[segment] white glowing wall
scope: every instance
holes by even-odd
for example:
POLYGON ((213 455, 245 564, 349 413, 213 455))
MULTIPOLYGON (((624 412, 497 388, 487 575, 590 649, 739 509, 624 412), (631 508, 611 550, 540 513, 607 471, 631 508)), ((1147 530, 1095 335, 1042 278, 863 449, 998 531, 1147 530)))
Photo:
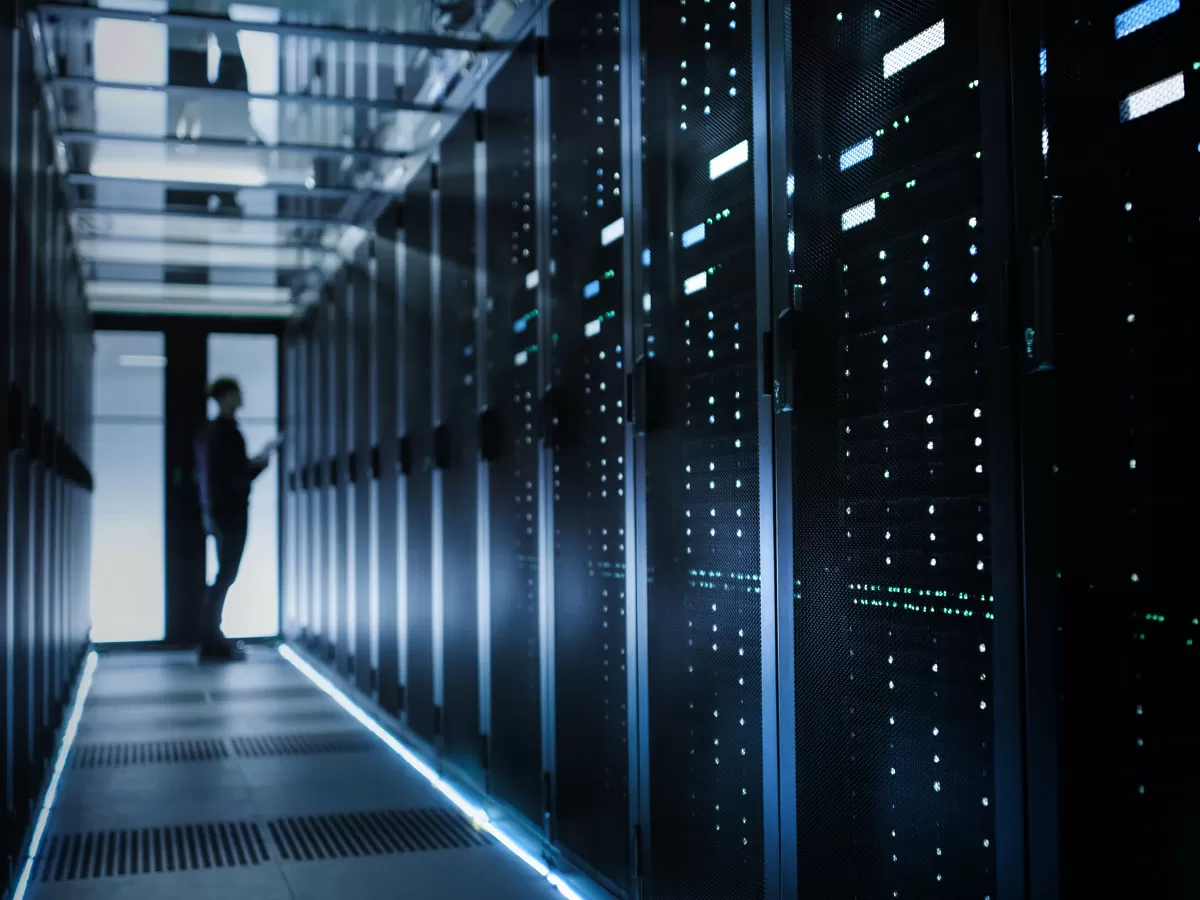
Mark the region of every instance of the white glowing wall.
MULTIPOLYGON (((269 468, 254 481, 251 496, 248 540, 237 580, 227 596, 222 630, 230 638, 275 636, 279 631, 279 613, 278 458, 275 454, 269 468)), ((240 381, 245 405, 239 415, 239 422, 250 456, 256 455, 278 432, 278 344, 275 335, 213 334, 208 337, 208 380, 230 375, 240 381)), ((207 576, 210 584, 216 573, 215 543, 210 537, 207 552, 207 576)), ((216 414, 210 403, 209 416, 216 414)))
POLYGON ((94 448, 93 542, 91 599, 92 639, 97 642, 156 641, 165 637, 165 463, 164 458, 165 342, 162 333, 99 332, 95 335, 93 440, 94 448))

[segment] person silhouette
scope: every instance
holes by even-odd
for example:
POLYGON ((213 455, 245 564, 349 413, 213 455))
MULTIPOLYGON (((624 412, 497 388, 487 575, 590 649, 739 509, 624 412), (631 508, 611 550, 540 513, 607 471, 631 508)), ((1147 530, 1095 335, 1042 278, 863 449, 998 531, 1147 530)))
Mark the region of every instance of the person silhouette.
POLYGON ((218 570, 214 582, 206 587, 202 612, 200 658, 212 660, 235 660, 244 658, 245 652, 241 646, 225 637, 221 627, 226 597, 237 576, 247 539, 251 483, 268 467, 271 453, 279 446, 281 439, 277 438, 256 457, 248 458, 244 439, 235 418, 243 402, 239 383, 233 378, 224 377, 216 380, 209 389, 208 396, 217 403, 220 412, 201 429, 196 441, 196 465, 205 532, 216 540, 218 570))

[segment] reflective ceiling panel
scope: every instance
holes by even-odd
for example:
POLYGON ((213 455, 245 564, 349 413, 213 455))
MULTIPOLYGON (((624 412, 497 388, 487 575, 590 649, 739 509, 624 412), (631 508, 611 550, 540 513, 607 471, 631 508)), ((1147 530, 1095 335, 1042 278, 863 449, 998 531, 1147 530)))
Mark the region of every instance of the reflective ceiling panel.
POLYGON ((80 245, 92 238, 96 238, 269 246, 286 246, 298 243, 300 235, 318 233, 323 247, 336 246, 337 235, 347 226, 325 230, 297 227, 288 220, 251 221, 202 215, 167 217, 154 213, 115 213, 80 211, 73 215, 75 234, 80 245))
POLYGON ((401 196, 407 181, 455 120, 470 100, 466 88, 507 50, 518 7, 527 17, 530 0, 293 0, 249 3, 220 0, 55 0, 38 5, 47 92, 78 250, 94 309, 193 312, 283 315, 300 298, 310 299, 367 234, 360 227, 401 196))
POLYGON ((246 246, 230 244, 158 242, 102 239, 83 239, 78 242, 78 249, 85 262, 98 262, 160 265, 177 267, 302 269, 321 265, 328 251, 317 248, 246 246))

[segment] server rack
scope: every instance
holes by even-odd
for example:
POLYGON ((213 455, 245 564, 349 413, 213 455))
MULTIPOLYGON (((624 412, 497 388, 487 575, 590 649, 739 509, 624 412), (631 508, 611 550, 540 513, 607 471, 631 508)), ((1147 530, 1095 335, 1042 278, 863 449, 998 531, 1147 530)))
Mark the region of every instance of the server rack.
POLYGON ((1043 652, 1055 650, 1047 678, 1063 699, 1043 714, 1060 725, 1042 739, 1044 778, 1059 778, 1060 887, 1064 896, 1104 892, 1123 882, 1148 896, 1194 896, 1200 887, 1190 851, 1200 831, 1200 783, 1195 772, 1200 726, 1195 699, 1199 685, 1200 606, 1190 576, 1188 519, 1197 499, 1185 434, 1197 378, 1191 356, 1197 321, 1195 305, 1175 299, 1192 292, 1197 214, 1197 9, 1169 2, 1099 4, 1083 17, 1051 4, 1036 4, 1033 17, 1042 26, 1038 94, 1031 105, 1044 113, 1042 146, 1049 229, 1039 235, 1040 283, 1030 368, 1056 372, 1059 392, 1054 485, 1058 523, 1055 566, 1061 593, 1044 630, 1043 652), (1081 856, 1083 848, 1110 865, 1090 868, 1081 856))
POLYGON ((612 883, 625 888, 629 882, 630 824, 629 720, 627 675, 626 584, 625 319, 624 289, 625 223, 622 206, 620 6, 615 0, 597 5, 555 4, 550 8, 545 57, 550 99, 550 320, 554 337, 549 346, 552 385, 541 428, 552 453, 554 632, 555 742, 554 820, 557 842, 612 883))
POLYGON ((420 170, 407 188, 405 211, 405 290, 404 294, 405 338, 403 364, 406 420, 402 458, 406 488, 406 525, 407 671, 406 694, 409 728, 431 743, 436 735, 434 684, 432 542, 433 502, 433 383, 431 263, 433 232, 433 169, 428 163, 420 170))
POLYGON ((538 305, 541 270, 537 257, 535 195, 535 120, 536 38, 530 37, 514 53, 488 86, 485 128, 488 144, 487 183, 487 305, 485 314, 488 414, 485 418, 484 455, 488 462, 490 640, 489 777, 495 794, 540 826, 545 820, 546 788, 542 766, 541 629, 538 508, 540 503, 538 425, 539 380, 538 305))
POLYGON ((301 510, 302 489, 300 483, 300 440, 297 432, 302 428, 303 419, 297 382, 301 367, 298 345, 298 327, 292 322, 285 330, 282 341, 283 378, 285 402, 283 418, 284 442, 281 452, 281 467, 283 474, 280 521, 281 535, 280 595, 282 600, 281 632, 289 636, 298 630, 300 618, 300 597, 302 581, 299 574, 301 540, 299 523, 304 520, 301 510))
POLYGON ((435 449, 441 459, 441 539, 443 644, 442 737, 445 757, 476 785, 484 783, 481 744, 479 674, 478 510, 479 470, 479 380, 477 276, 477 192, 476 153, 482 137, 481 115, 471 111, 451 130, 441 145, 439 168, 440 202, 439 214, 440 308, 437 332, 439 393, 435 449))
POLYGON ((5 219, 0 249, 0 392, 4 426, 0 436, 4 460, 0 478, 0 709, 3 736, 3 805, 0 809, 0 851, 11 861, 0 878, 2 890, 29 848, 22 846, 47 775, 57 729, 88 638, 89 447, 87 411, 90 407, 91 351, 85 299, 77 260, 69 249, 60 178, 48 162, 52 159, 46 122, 39 112, 35 49, 19 8, 11 5, 0 12, 0 41, 10 52, 0 70, 0 93, 6 113, 0 126, 0 208, 5 219))
POLYGON ((374 239, 377 281, 375 294, 377 379, 375 384, 380 464, 379 468, 378 575, 379 590, 378 649, 378 698, 383 709, 398 716, 403 706, 403 696, 402 597, 403 533, 400 512, 403 502, 403 487, 399 474, 401 431, 404 422, 401 368, 397 348, 403 346, 403 318, 398 309, 400 266, 397 243, 401 236, 398 206, 393 205, 384 212, 374 239))
POLYGON ((330 429, 330 477, 329 481, 330 515, 328 526, 330 549, 328 612, 328 651, 338 670, 343 675, 348 672, 352 646, 347 613, 353 599, 350 591, 349 568, 349 523, 351 494, 349 476, 349 453, 350 411, 348 407, 351 358, 349 342, 350 333, 349 276, 344 270, 338 276, 327 308, 330 376, 327 395, 330 429))
POLYGON ((645 569, 645 645, 643 793, 644 874, 650 896, 761 896, 766 889, 767 831, 764 827, 763 646, 774 641, 762 632, 761 604, 772 602, 770 550, 761 537, 763 518, 770 520, 770 483, 761 479, 762 443, 760 332, 766 324, 760 301, 755 243, 757 143, 752 41, 756 18, 750 5, 697 16, 645 3, 641 7, 644 285, 639 323, 646 347, 633 375, 636 430, 644 435, 645 569))
POLYGON ((1187 126, 1195 95, 1183 45, 1195 16, 1170 1, 1079 10, 1026 0, 840 5, 772 0, 715 9, 617 0, 596 7, 557 2, 444 140, 405 200, 406 248, 398 264, 380 240, 378 315, 395 315, 404 360, 378 358, 378 414, 399 416, 397 451, 379 455, 412 470, 395 486, 380 466, 380 699, 449 765, 546 835, 555 859, 579 865, 628 896, 880 895, 1046 897, 1106 889, 1101 872, 1067 863, 1091 846, 1162 896, 1195 890, 1181 858, 1195 828, 1194 705, 1167 698, 1197 688, 1189 643, 1196 613, 1183 569, 1185 533, 1173 527, 1195 492, 1169 488, 1187 438, 1169 411, 1187 397, 1190 308, 1167 313, 1156 299, 1187 279, 1182 247, 1195 223, 1187 126), (429 271, 405 271, 402 303, 386 278, 424 255, 429 271))
POLYGON ((326 569, 329 560, 326 519, 330 506, 326 485, 328 481, 328 421, 324 393, 327 382, 328 362, 328 351, 325 338, 326 318, 323 306, 319 306, 312 312, 309 344, 310 370, 308 374, 312 422, 309 451, 312 461, 310 505, 311 522, 310 539, 310 612, 308 626, 311 645, 321 653, 321 643, 327 633, 325 613, 328 602, 328 585, 326 569))
POLYGON ((372 455, 373 417, 371 406, 371 380, 374 373, 372 346, 373 285, 370 267, 371 244, 365 241, 358 248, 351 275, 353 307, 350 325, 352 338, 351 404, 353 408, 353 426, 351 434, 351 457, 352 505, 350 513, 352 526, 349 549, 353 563, 354 603, 349 627, 354 637, 354 649, 351 667, 352 681, 365 693, 371 693, 375 660, 371 637, 373 622, 373 586, 372 551, 376 541, 371 513, 373 498, 377 496, 372 455))

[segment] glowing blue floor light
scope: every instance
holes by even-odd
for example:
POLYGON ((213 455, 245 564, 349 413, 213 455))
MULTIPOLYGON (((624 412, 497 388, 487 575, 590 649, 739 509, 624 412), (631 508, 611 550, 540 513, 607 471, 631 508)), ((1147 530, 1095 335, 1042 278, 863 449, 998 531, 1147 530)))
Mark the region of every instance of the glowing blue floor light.
POLYGON ((75 740, 86 699, 90 691, 98 659, 97 652, 91 651, 88 655, 76 695, 73 709, 65 727, 50 779, 34 826, 27 855, 16 887, 12 896, 13 900, 23 900, 27 892, 40 847, 57 794, 58 787, 72 746, 75 740))
POLYGON ((486 811, 472 804, 412 750, 407 747, 291 648, 285 644, 279 647, 279 654, 414 769, 464 814, 478 828, 488 833, 498 842, 548 882, 569 900, 585 900, 582 896, 573 890, 558 873, 554 872, 542 861, 521 847, 516 840, 491 821, 486 811))

